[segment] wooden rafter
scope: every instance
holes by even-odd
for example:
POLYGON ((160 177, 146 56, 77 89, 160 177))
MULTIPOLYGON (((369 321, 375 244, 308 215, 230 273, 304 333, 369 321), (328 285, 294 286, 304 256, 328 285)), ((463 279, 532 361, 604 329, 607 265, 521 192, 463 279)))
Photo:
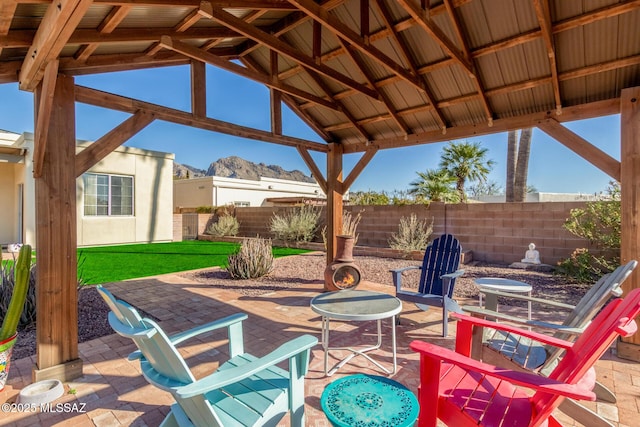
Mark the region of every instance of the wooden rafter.
POLYGON ((84 103, 134 114, 139 110, 143 110, 155 115, 156 119, 239 137, 288 146, 299 147, 321 152, 327 152, 328 148, 325 144, 310 141, 300 138, 278 135, 274 135, 270 132, 231 123, 206 117, 198 117, 190 113, 126 97, 76 85, 75 89, 76 101, 84 103))
MULTIPOLYGON (((126 17, 132 6, 114 6, 107 15, 98 28, 98 33, 103 34, 108 34, 114 31, 120 23, 126 17)), ((74 56, 77 59, 84 62, 89 56, 93 54, 98 47, 100 43, 88 43, 90 44, 85 44, 80 47, 74 56)))
POLYGON ((323 107, 338 111, 339 107, 333 103, 317 96, 281 82, 272 80, 268 74, 261 74, 224 59, 203 50, 165 36, 161 38, 159 44, 164 48, 178 52, 190 58, 210 64, 263 84, 269 87, 285 92, 323 107))
MULTIPOLYGON (((15 13, 18 4, 16 0, 8 0, 0 2, 0 36, 5 36, 9 33, 9 29, 15 13)), ((1 55, 3 47, 0 44, 0 53, 1 55)))
POLYGON ((479 97, 485 112, 487 120, 490 125, 493 121, 493 113, 484 90, 480 76, 472 58, 471 53, 463 27, 463 26, 455 10, 452 0, 444 0, 444 4, 447 10, 449 16, 453 24, 454 29, 462 47, 462 51, 466 60, 471 64, 471 78, 473 83, 476 88, 479 97))
POLYGON ((22 65, 19 77, 21 90, 33 91, 41 80, 48 62, 57 59, 68 40, 91 4, 93 0, 68 0, 51 3, 44 16, 22 65))
POLYGON ((323 64, 317 64, 312 57, 306 55, 290 45, 274 36, 264 32, 250 25, 219 7, 213 7, 212 13, 208 17, 236 31, 249 38, 260 42, 271 49, 288 58, 299 63, 306 68, 328 77, 345 86, 353 89, 373 99, 378 100, 378 95, 376 91, 371 89, 323 64))
MULTIPOLYGON (((265 10, 255 10, 250 12, 245 16, 242 17, 242 20, 248 23, 250 23, 258 19, 262 16, 268 12, 265 10)), ((217 46, 227 38, 216 38, 207 41, 202 45, 200 47, 205 50, 209 50, 217 46)), ((234 31, 227 28, 223 27, 223 29, 229 31, 234 31)))
MULTIPOLYGON (((423 81, 414 76, 401 65, 394 61, 372 45, 365 42, 361 36, 329 13, 327 9, 320 6, 311 0, 289 0, 314 19, 318 21, 352 46, 368 56, 376 62, 382 65, 403 80, 428 95, 429 91, 423 81)), ((442 126, 446 123, 443 121, 442 126)))
POLYGON ((556 120, 549 118, 538 122, 537 127, 598 168, 615 180, 620 182, 620 162, 587 141, 569 129, 563 126, 556 120))
POLYGON ((151 123, 155 119, 154 115, 142 110, 140 110, 110 131, 102 137, 95 141, 75 155, 75 170, 76 178, 80 176, 113 151, 151 123))
POLYGON ((538 21, 540 25, 541 29, 542 38, 546 47, 551 75, 551 79, 556 105, 556 113, 560 115, 562 107, 562 101, 558 76, 558 71, 556 59, 555 50, 553 39, 553 29, 550 10, 548 0, 534 0, 534 4, 538 21))
POLYGON ((454 59, 472 76, 474 72, 474 68, 469 58, 462 52, 455 45, 437 25, 427 16, 426 12, 412 1, 408 0, 398 0, 398 2, 413 18, 417 24, 437 41, 446 53, 454 59))
MULTIPOLYGON (((303 121, 322 138, 327 142, 331 142, 331 136, 325 131, 322 128, 315 119, 314 119, 301 108, 299 103, 296 100, 300 98, 295 98, 281 91, 282 96, 282 100, 292 111, 296 112, 303 121)), ((264 73, 264 71, 258 62, 254 60, 249 56, 245 56, 239 60, 248 68, 256 72, 264 73)))
MULTIPOLYGON (((547 112, 542 112, 502 119, 494 119, 493 126, 483 123, 449 128, 446 135, 436 130, 423 132, 403 137, 388 138, 383 140, 376 140, 373 145, 381 149, 386 149, 411 146, 428 143, 433 143, 466 138, 473 136, 479 136, 537 126, 539 122, 549 119, 551 115, 547 112)), ((567 122, 611 115, 619 113, 620 106, 618 98, 581 105, 564 107, 562 115, 553 117, 557 122, 567 122)), ((353 143, 345 146, 345 154, 365 151, 370 148, 367 144, 353 143)))
MULTIPOLYGON (((411 133, 411 131, 408 126, 404 121, 397 113, 395 108, 392 102, 384 92, 380 91, 380 97, 388 112, 388 116, 400 129, 405 135, 411 133)), ((375 87, 375 83, 362 60, 354 50, 349 47, 347 42, 340 38, 339 39, 340 44, 344 46, 346 51, 348 52, 351 58, 370 85, 375 87)), ((361 123, 355 122, 351 119, 351 123, 359 127, 361 126, 361 123)), ((365 134, 366 140, 371 140, 372 138, 365 134)))
MULTIPOLYGON (((210 4, 202 2, 197 9, 195 9, 190 12, 179 22, 173 28, 174 32, 181 33, 187 30, 200 20, 202 17, 206 17, 208 13, 209 5, 210 4)), ((159 52, 163 47, 160 42, 156 42, 145 51, 146 55, 153 56, 159 52)))

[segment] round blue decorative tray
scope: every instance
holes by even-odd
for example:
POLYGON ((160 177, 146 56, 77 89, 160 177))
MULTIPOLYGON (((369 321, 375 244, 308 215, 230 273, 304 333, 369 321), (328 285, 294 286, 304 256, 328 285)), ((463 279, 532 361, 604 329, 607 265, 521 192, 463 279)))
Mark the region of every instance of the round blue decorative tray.
POLYGON ((325 389, 321 397, 321 406, 332 425, 340 427, 404 427, 413 425, 418 416, 419 408, 417 399, 411 391, 400 383, 384 377, 369 375, 360 374, 343 377, 329 384, 325 389))

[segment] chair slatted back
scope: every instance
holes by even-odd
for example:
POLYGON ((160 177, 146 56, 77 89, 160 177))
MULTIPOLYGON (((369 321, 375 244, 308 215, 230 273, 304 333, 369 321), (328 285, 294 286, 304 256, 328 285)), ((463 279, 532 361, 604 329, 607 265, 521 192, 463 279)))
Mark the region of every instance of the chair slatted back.
POLYGON ((174 392, 176 388, 193 383, 195 379, 182 356, 159 325, 150 319, 141 317, 135 308, 123 301, 117 299, 108 291, 99 285, 97 289, 112 311, 109 314, 109 324, 120 335, 132 339, 142 354, 140 361, 142 372, 148 382, 157 387, 172 393, 177 402, 195 425, 222 426, 221 421, 203 395, 196 396, 186 399, 179 398, 174 392))
MULTIPOLYGON (((634 334, 638 327, 634 320, 640 313, 640 289, 634 289, 623 298, 618 298, 610 302, 593 320, 582 335, 578 338, 574 344, 565 354, 555 369, 549 374, 550 378, 568 383, 575 384, 581 380, 615 340, 619 336, 629 336, 634 334)), ((544 420, 558 405, 558 396, 550 395, 546 393, 538 392, 531 399, 538 411, 537 420, 544 420)), ((538 425, 535 421, 532 425, 538 425)))
MULTIPOLYGON (((583 327, 591 319, 595 316, 612 296, 620 296, 622 293, 620 286, 630 275, 637 265, 637 261, 633 260, 626 264, 618 267, 611 273, 603 276, 581 299, 563 323, 564 326, 573 327, 583 327)), ((560 338, 565 338, 561 335, 560 338)))
MULTIPOLYGON (((458 240, 452 234, 444 234, 436 239, 426 248, 423 260, 421 275, 419 285, 419 293, 428 294, 442 295, 443 284, 442 275, 455 272, 459 267, 462 249, 458 240)), ((455 283, 453 279, 447 296, 452 297, 455 283)))

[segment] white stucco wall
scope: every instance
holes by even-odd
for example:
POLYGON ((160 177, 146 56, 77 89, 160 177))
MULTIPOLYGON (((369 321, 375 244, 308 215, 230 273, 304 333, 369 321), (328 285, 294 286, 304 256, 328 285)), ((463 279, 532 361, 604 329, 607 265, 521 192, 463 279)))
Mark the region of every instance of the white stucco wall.
POLYGON ((288 197, 307 197, 312 198, 325 197, 318 183, 309 183, 262 177, 260 180, 250 180, 222 177, 208 177, 179 180, 174 180, 174 208, 195 208, 201 206, 221 206, 240 203, 249 203, 249 206, 255 207, 268 205, 265 199, 288 197))
POLYGON ((172 183, 173 155, 128 147, 120 147, 91 168, 89 172, 129 176, 133 176, 134 184, 134 212, 132 216, 84 216, 84 184, 82 178, 77 179, 77 190, 78 246, 167 241, 171 241, 173 237, 172 206, 172 183))
MULTIPOLYGON (((173 239, 173 223, 172 172, 174 155, 165 153, 128 147, 119 147, 92 168, 88 172, 134 176, 134 214, 130 216, 84 216, 83 185, 82 176, 76 180, 78 246, 169 241, 173 239)), ((26 150, 24 165, 16 165, 23 169, 16 173, 14 188, 20 183, 24 184, 24 235, 23 242, 35 244, 35 183, 32 177, 33 134, 25 133, 19 137, 15 145, 26 150)), ((1 174, 4 168, 0 167, 0 198, 2 198, 6 186, 1 174)), ((83 144, 79 144, 77 151, 81 150, 83 144)), ((7 243, 1 238, 0 243, 7 243)), ((16 187, 14 194, 18 195, 16 187)), ((11 221, 16 224, 17 219, 11 221)))
POLYGON ((12 243, 17 241, 17 197, 18 187, 15 176, 18 169, 24 169, 23 165, 8 163, 0 163, 0 181, 2 184, 0 187, 0 244, 5 244, 12 243))

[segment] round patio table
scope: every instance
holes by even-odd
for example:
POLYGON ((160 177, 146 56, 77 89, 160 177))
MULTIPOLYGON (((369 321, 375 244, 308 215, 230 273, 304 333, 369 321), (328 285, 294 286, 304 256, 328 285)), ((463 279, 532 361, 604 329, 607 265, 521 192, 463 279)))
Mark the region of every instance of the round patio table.
MULTIPOLYGON (((521 293, 527 293, 530 298, 531 296, 532 286, 523 282, 510 279, 490 277, 475 278, 475 284, 481 289, 479 290, 485 289, 504 292, 521 293)), ((493 311, 498 311, 497 299, 495 295, 487 295, 486 300, 486 308, 493 311)), ((528 319, 531 320, 532 312, 532 307, 530 299, 528 302, 528 319)), ((481 308, 483 305, 483 295, 481 291, 479 294, 479 304, 481 308)))
POLYGON ((344 427, 360 426, 375 427, 384 427, 388 426, 401 427, 412 426, 417 419, 419 411, 419 404, 414 394, 403 385, 393 380, 379 376, 359 374, 343 377, 329 384, 321 395, 321 408, 333 426, 344 427))
POLYGON ((363 356, 388 374, 395 373, 397 368, 395 316, 402 311, 402 302, 394 296, 379 292, 349 289, 321 294, 313 298, 310 303, 311 309, 322 316, 322 344, 324 351, 324 373, 329 377, 350 360, 357 355, 363 356), (364 321, 377 320, 377 344, 363 349, 358 349, 351 347, 329 347, 330 319, 346 321, 364 321), (364 353, 381 348, 382 336, 381 319, 391 318, 393 363, 393 370, 390 371, 364 353), (339 362, 335 367, 328 371, 328 355, 330 350, 348 350, 352 353, 339 362))

